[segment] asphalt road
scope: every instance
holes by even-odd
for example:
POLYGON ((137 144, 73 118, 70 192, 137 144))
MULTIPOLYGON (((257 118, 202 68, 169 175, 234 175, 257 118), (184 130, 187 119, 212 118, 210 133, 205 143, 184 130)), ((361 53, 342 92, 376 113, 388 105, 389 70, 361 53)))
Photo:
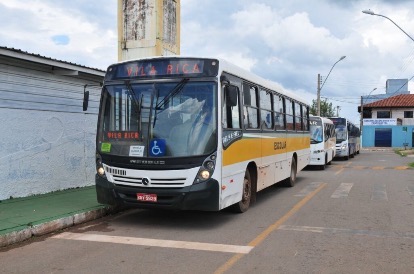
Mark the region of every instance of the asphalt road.
POLYGON ((91 222, 5 249, 0 252, 0 273, 305 273, 414 273, 414 169, 406 169, 408 163, 414 162, 414 158, 401 157, 390 151, 365 151, 348 161, 336 160, 324 170, 307 169, 299 173, 297 184, 292 188, 273 186, 259 193, 256 203, 244 214, 235 214, 226 210, 219 212, 175 212, 134 209, 91 222))

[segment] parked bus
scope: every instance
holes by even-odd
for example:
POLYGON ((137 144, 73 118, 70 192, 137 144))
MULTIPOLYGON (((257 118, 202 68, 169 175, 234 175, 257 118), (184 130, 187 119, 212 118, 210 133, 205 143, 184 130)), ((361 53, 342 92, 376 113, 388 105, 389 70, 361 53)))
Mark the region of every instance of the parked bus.
POLYGON ((336 157, 342 157, 346 160, 355 156, 355 155, 360 153, 361 144, 360 141, 360 129, 355 125, 351 122, 345 118, 337 117, 331 117, 330 120, 332 120, 335 125, 336 137, 336 157))
POLYGON ((112 205, 121 205, 145 208, 216 211, 231 206, 235 212, 245 212, 255 200, 257 192, 280 181, 284 181, 286 185, 293 186, 298 172, 308 164, 310 155, 309 120, 309 107, 305 100, 280 88, 276 85, 223 60, 202 58, 170 57, 158 57, 122 62, 109 66, 103 83, 97 128, 96 149, 96 187, 98 203, 112 205))
POLYGON ((325 166, 331 163, 336 154, 336 141, 335 126, 331 120, 327 118, 316 116, 310 116, 310 142, 311 154, 309 166, 318 166, 321 170, 325 169, 325 166))

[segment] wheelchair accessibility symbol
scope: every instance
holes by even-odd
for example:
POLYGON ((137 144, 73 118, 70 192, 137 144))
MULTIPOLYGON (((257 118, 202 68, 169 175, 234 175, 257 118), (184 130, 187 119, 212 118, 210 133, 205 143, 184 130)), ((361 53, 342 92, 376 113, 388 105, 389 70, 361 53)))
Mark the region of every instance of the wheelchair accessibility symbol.
POLYGON ((163 139, 155 139, 150 141, 150 156, 164 156, 165 154, 166 147, 165 140, 163 139))

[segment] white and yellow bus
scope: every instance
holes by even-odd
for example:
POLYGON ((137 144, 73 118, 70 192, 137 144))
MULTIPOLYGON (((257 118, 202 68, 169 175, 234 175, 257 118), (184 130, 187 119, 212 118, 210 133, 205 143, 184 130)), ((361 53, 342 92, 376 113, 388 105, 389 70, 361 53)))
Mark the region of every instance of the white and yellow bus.
POLYGON ((318 166, 321 170, 325 169, 325 166, 331 164, 332 161, 336 154, 336 139, 335 126, 333 122, 329 119, 324 117, 314 116, 310 116, 310 140, 311 144, 310 147, 311 149, 310 166, 318 166))
POLYGON ((308 165, 310 156, 309 119, 309 107, 305 100, 291 93, 284 91, 276 85, 223 60, 206 58, 158 57, 122 62, 109 66, 103 84, 97 129, 96 148, 96 188, 98 201, 103 204, 122 205, 145 208, 217 211, 231 206, 236 212, 245 212, 255 200, 257 192, 282 180, 289 186, 293 186, 298 172, 308 165))

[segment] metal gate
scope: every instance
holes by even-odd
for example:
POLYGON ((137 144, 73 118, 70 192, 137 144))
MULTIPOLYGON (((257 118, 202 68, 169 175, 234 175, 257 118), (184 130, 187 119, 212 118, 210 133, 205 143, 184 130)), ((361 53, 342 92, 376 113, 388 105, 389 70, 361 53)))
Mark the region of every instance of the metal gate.
POLYGON ((375 147, 391 147, 392 145, 392 129, 390 128, 376 128, 375 131, 375 147))

